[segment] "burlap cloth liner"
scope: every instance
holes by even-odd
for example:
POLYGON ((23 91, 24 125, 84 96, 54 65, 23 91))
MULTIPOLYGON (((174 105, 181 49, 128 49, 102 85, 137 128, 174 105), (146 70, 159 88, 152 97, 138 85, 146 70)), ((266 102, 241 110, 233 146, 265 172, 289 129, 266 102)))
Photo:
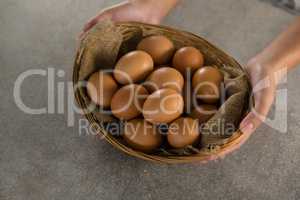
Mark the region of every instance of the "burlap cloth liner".
MULTIPOLYGON (((130 51, 135 49, 138 42, 145 36, 156 34, 163 34, 170 38, 174 43, 177 48, 189 45, 194 46, 199 49, 205 54, 205 65, 215 65, 224 72, 225 86, 231 85, 227 89, 226 94, 227 98, 225 103, 221 106, 218 112, 203 126, 200 146, 202 151, 213 151, 221 145, 225 143, 232 135, 236 130, 241 120, 243 112, 248 104, 248 100, 250 87, 245 74, 242 69, 222 64, 218 59, 217 55, 212 54, 207 51, 205 46, 197 44, 191 39, 183 37, 159 28, 152 28, 140 26, 130 26, 115 25, 109 21, 105 21, 96 25, 86 36, 82 41, 79 48, 79 55, 76 62, 80 65, 79 77, 79 81, 86 80, 92 73, 101 69, 112 69, 119 57, 130 51)), ((185 149, 174 150, 163 147, 156 154, 179 155, 198 153, 200 149, 190 146, 185 149)), ((94 117, 100 122, 109 122, 117 120, 109 115, 102 114, 101 112, 93 111, 94 117)), ((81 97, 85 100, 87 106, 90 102, 90 99, 86 93, 86 89, 83 87, 79 89, 81 97)))

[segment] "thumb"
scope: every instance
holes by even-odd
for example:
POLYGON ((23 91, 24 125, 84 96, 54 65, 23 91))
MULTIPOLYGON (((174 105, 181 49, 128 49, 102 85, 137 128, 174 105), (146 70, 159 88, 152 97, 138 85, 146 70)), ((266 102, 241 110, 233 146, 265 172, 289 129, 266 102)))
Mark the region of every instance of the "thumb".
POLYGON ((106 19, 110 19, 110 14, 106 12, 102 12, 102 13, 91 19, 85 24, 83 29, 81 33, 80 34, 79 38, 82 38, 86 33, 87 32, 93 27, 100 21, 102 21, 106 19))
POLYGON ((261 94, 262 93, 254 95, 255 105, 255 106, 251 111, 243 120, 240 125, 240 129, 243 133, 247 135, 251 135, 265 120, 266 117, 269 111, 273 101, 274 96, 271 94, 267 95, 266 92, 264 92, 261 94))
POLYGON ((245 137, 249 136, 259 127, 262 122, 262 120, 257 116, 256 112, 252 111, 243 119, 243 120, 240 125, 240 129, 245 135, 245 137))

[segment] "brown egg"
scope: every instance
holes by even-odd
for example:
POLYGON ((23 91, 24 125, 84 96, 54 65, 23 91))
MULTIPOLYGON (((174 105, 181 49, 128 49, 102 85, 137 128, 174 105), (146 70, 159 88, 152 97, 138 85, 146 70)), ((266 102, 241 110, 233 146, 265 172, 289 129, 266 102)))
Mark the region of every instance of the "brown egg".
POLYGON ((174 53, 175 49, 174 45, 171 40, 170 41, 167 37, 160 35, 154 35, 145 38, 138 44, 137 49, 140 50, 144 51, 151 55, 155 64, 159 65, 168 63, 172 57, 174 53))
POLYGON ((154 67, 153 66, 153 61, 150 55, 147 53, 143 51, 133 51, 126 54, 122 57, 120 59, 117 63, 114 72, 114 76, 117 81, 121 84, 124 84, 135 83, 143 80, 150 74, 154 67))
POLYGON ((155 126, 143 119, 135 119, 125 123, 124 132, 123 136, 125 140, 129 145, 130 146, 135 149, 146 152, 150 152, 158 148, 161 144, 163 140, 163 138, 161 134, 157 131, 155 126))
POLYGON ((161 68, 160 68, 151 73, 149 77, 147 79, 144 85, 148 90, 151 93, 159 89, 166 88, 173 89, 179 92, 181 92, 183 88, 184 83, 184 79, 180 72, 173 68, 169 67, 163 67, 161 68))
POLYGON ((112 97, 115 92, 117 91, 118 87, 117 83, 116 82, 110 74, 99 71, 91 75, 89 79, 88 80, 87 88, 87 92, 92 101, 98 105, 104 108, 108 108, 110 106, 112 97))
POLYGON ((176 90, 170 89, 160 89, 150 95, 149 95, 144 104, 143 109, 143 114, 145 119, 150 122, 155 124, 164 123, 168 123, 174 120, 180 116, 183 112, 184 102, 182 96, 176 90))
POLYGON ((198 140, 200 135, 198 121, 191 118, 180 118, 171 123, 167 135, 167 139, 170 145, 175 148, 183 148, 194 143, 198 140))
POLYGON ((191 73, 195 72, 198 68, 202 67, 204 63, 204 57, 202 53, 197 49, 193 47, 183 47, 176 51, 176 52, 173 58, 173 67, 180 71, 182 74, 186 75, 188 68, 191 72, 191 73))
POLYGON ((192 82, 193 88, 195 93, 199 99, 206 103, 215 103, 219 100, 220 96, 220 86, 223 80, 223 74, 215 67, 207 66, 197 70, 193 76, 192 82))
POLYGON ((195 119, 198 119, 200 124, 205 123, 212 117, 214 116, 214 115, 218 110, 217 106, 208 104, 201 104, 203 105, 199 105, 194 108, 190 116, 195 119))
POLYGON ((113 97, 111 103, 111 110, 113 114, 113 115, 122 120, 129 120, 134 118, 138 116, 142 113, 142 108, 145 100, 149 94, 148 92, 143 86, 134 84, 130 84, 123 87, 116 92, 113 97))

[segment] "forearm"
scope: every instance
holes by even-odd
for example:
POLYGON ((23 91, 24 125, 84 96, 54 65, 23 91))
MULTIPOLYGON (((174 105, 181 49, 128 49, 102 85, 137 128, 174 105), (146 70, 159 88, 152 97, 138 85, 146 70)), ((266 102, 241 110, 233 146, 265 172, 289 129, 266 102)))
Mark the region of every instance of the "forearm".
POLYGON ((290 25, 286 31, 282 33, 256 57, 255 59, 263 65, 270 67, 273 72, 280 70, 285 68, 289 70, 300 64, 300 17, 295 20, 295 22, 290 25))

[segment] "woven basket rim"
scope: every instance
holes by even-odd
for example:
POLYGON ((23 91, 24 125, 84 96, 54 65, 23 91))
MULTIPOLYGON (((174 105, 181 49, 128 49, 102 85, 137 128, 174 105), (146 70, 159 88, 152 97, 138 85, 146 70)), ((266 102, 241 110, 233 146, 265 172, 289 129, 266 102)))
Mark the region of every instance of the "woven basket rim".
MULTIPOLYGON (((207 160, 210 157, 229 150, 231 149, 231 147, 237 144, 243 140, 245 134, 239 129, 230 137, 227 143, 223 145, 217 150, 210 153, 203 153, 187 156, 163 156, 148 154, 135 150, 121 143, 104 129, 102 129, 98 135, 102 137, 113 146, 123 152, 131 156, 142 159, 146 161, 150 161, 158 163, 169 164, 179 164, 199 162, 207 160)), ((116 22, 115 25, 119 26, 123 25, 132 26, 143 26, 155 28, 161 28, 165 29, 169 31, 179 32, 187 35, 192 36, 205 42, 211 46, 212 48, 221 53, 230 59, 237 66, 244 71, 248 79, 249 84, 251 88, 251 85, 249 79, 249 75, 245 69, 231 56, 224 51, 205 39, 193 33, 183 30, 178 29, 163 25, 156 25, 139 22, 125 21, 127 22, 116 22)), ((73 85, 75 86, 78 81, 78 73, 81 65, 77 63, 80 54, 79 50, 79 46, 76 53, 73 69, 73 85)), ((75 99, 78 105, 82 108, 83 106, 82 98, 79 93, 74 86, 74 93, 75 99)), ((94 123, 93 115, 89 113, 86 113, 83 108, 84 113, 83 114, 90 123, 94 123)), ((254 104, 253 96, 251 98, 252 104, 254 104)), ((249 108, 244 114, 245 115, 249 112, 249 108)))

